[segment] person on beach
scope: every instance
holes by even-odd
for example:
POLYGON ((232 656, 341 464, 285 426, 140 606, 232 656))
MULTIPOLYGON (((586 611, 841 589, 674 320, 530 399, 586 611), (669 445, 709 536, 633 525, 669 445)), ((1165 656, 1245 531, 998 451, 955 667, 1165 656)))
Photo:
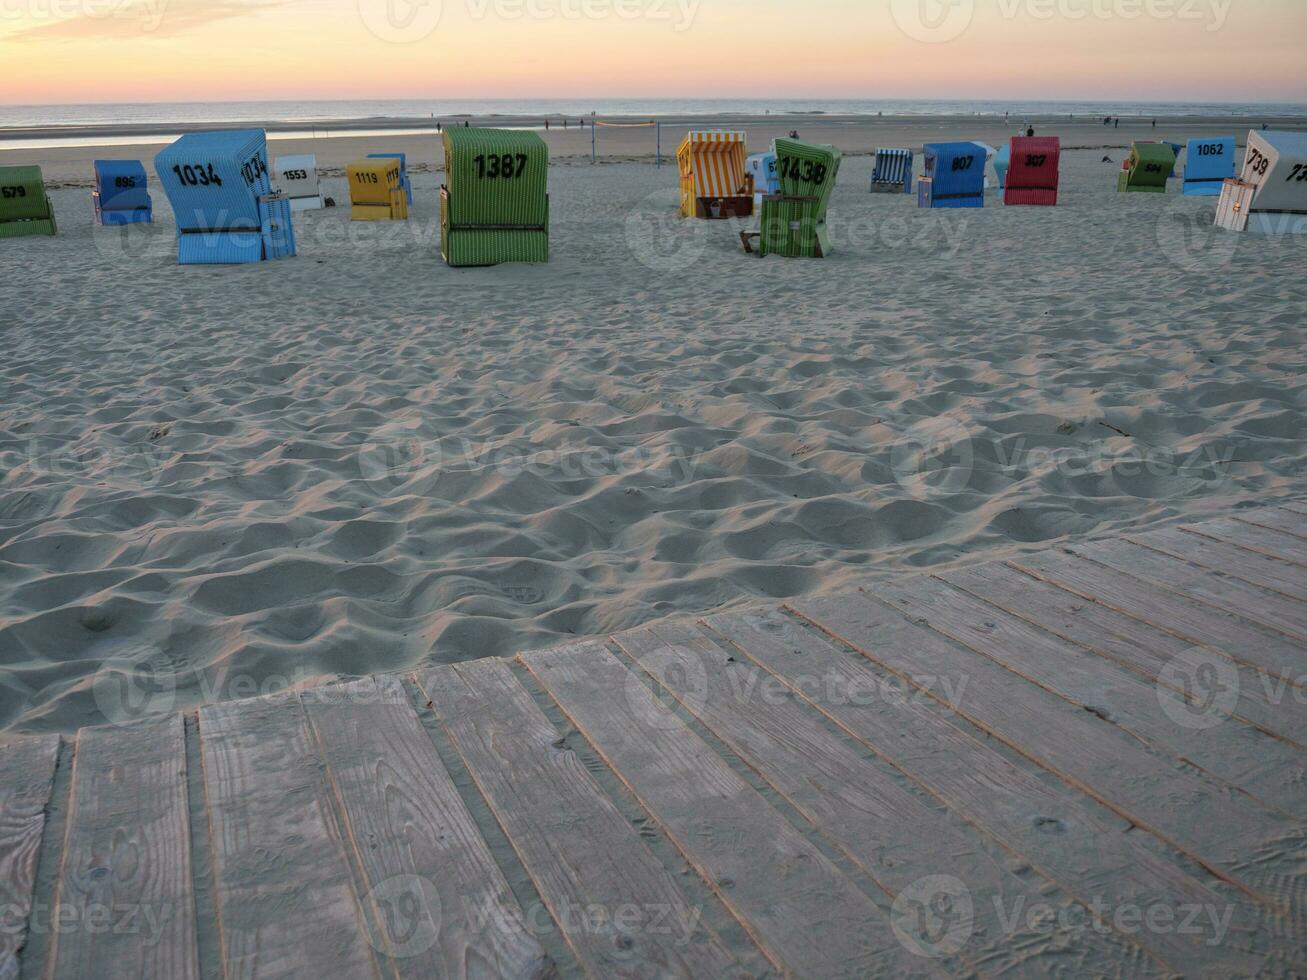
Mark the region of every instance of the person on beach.
POLYGON ((550 122, 547 118, 544 122, 544 127, 548 132, 550 128, 550 122))
POLYGON ((1034 137, 1035 133, 1033 126, 1028 126, 1026 132, 1026 137, 1030 138, 1034 137))
POLYGON ((1120 120, 1118 116, 1114 121, 1114 127, 1115 129, 1119 129, 1120 120))

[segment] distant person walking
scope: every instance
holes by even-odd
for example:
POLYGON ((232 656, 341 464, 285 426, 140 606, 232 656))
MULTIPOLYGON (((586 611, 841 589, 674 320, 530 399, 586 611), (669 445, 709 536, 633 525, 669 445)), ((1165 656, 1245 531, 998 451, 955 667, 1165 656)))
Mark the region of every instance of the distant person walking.
POLYGON ((1157 123, 1156 119, 1152 119, 1152 129, 1156 130, 1157 123))
POLYGON ((1118 116, 1114 121, 1114 127, 1115 129, 1119 129, 1120 120, 1118 116))
POLYGON ((547 118, 544 122, 544 127, 548 132, 550 128, 550 122, 547 118))
POLYGON ((1033 138, 1035 134, 1034 126, 1028 126, 1026 132, 1026 136, 1029 138, 1033 138))

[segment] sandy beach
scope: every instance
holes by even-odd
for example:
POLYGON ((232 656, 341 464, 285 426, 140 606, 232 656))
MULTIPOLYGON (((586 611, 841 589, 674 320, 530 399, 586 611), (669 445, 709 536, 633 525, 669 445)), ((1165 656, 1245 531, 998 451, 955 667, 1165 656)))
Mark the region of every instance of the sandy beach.
POLYGON ((740 251, 737 222, 679 221, 674 151, 686 121, 663 126, 664 167, 654 167, 651 129, 602 129, 600 166, 589 164, 590 131, 551 129, 552 262, 454 271, 438 257, 439 144, 434 135, 272 141, 270 155, 314 151, 336 202, 347 203, 342 166, 367 151, 405 150, 414 178, 414 218, 402 224, 350 224, 347 206, 296 215, 298 258, 243 267, 178 267, 168 201, 154 186, 154 226, 92 228, 90 160, 102 156, 152 158, 157 145, 4 150, 0 164, 41 163, 59 221, 58 237, 0 241, 5 351, 0 368, 0 726, 9 734, 70 730, 97 722, 96 675, 108 664, 130 664, 175 683, 177 708, 335 678, 500 655, 770 598, 828 593, 901 570, 948 568, 1088 535, 1178 522, 1300 492, 1306 467, 1303 239, 1237 237, 1212 228, 1213 199, 1114 193, 1129 141, 1246 132, 1266 119, 1093 122, 1087 119, 694 119, 694 128, 743 127, 755 151, 791 129, 847 152, 830 213, 836 253, 823 261, 759 259, 740 251), (1025 122, 1065 143, 1059 208, 1005 208, 992 194, 982 211, 917 211, 913 197, 868 194, 872 148, 965 137, 998 144, 1025 122))

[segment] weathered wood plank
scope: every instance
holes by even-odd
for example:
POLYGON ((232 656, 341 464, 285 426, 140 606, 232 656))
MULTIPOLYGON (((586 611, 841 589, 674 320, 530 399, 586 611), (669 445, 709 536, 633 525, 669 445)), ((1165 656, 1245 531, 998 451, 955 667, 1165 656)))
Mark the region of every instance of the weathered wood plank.
POLYGON ((1033 577, 1048 582, 1091 601, 1097 602, 1167 631, 1195 645, 1217 648, 1233 660, 1259 670, 1274 689, 1297 684, 1300 690, 1307 690, 1303 683, 1303 664, 1307 649, 1283 635, 1234 614, 1175 593, 1145 581, 1124 575, 1075 555, 1049 552, 1025 556, 1008 564, 1033 577))
MULTIPOLYGON (((1307 826, 1296 820, 1234 800, 1218 783, 1179 769, 1123 731, 1033 685, 1023 683, 996 664, 905 618, 896 609, 868 594, 856 597, 794 603, 793 608, 820 628, 906 680, 921 672, 968 678, 966 697, 950 707, 977 727, 1127 819, 1164 840, 1224 880, 1301 918, 1307 910, 1307 871, 1301 864, 1307 826)), ((939 693, 926 686, 925 693, 938 699, 939 693)))
POLYGON ((656 818, 673 841, 778 966, 797 974, 836 977, 937 974, 934 964, 918 960, 894 937, 887 918, 852 882, 728 766, 707 744, 657 701, 652 691, 598 643, 587 643, 527 654, 521 659, 605 761, 656 818))
MULTIPOLYGON (((898 677, 879 673, 868 659, 840 648, 776 610, 764 613, 729 613, 712 616, 705 622, 741 656, 784 681, 790 690, 964 819, 1012 850, 1087 906, 1099 908, 1110 929, 1116 909, 1168 909, 1179 916, 1185 908, 1233 908, 1227 932, 1206 922, 1198 933, 1145 930, 1131 937, 1172 967, 1187 974, 1218 976, 1256 971, 1286 961, 1271 939, 1278 924, 1274 911, 1239 894, 1230 897, 1208 887, 1147 847, 1129 823, 1033 768, 1013 763, 898 677)), ((939 687, 948 703, 961 703, 969 686, 958 675, 935 675, 921 680, 939 687)))
POLYGON ((238 978, 346 976, 362 978, 379 976, 342 840, 322 762, 300 705, 293 692, 271 697, 205 706, 199 713, 204 782, 210 817, 214 883, 221 933, 221 959, 227 980, 238 978))
POLYGON ((1115 936, 1089 935, 1069 922, 1089 912, 1070 907, 1065 896, 1051 890, 1049 878, 1019 878, 983 847, 974 832, 953 824, 935 800, 931 806, 904 786, 891 767, 833 735, 794 693, 746 658, 734 659, 690 622, 632 631, 613 637, 620 647, 803 815, 851 861, 859 865, 892 899, 910 892, 926 875, 960 878, 973 898, 970 938, 939 949, 925 934, 915 937, 923 949, 934 948, 951 972, 959 972, 952 955, 982 972, 997 975, 1020 970, 1035 948, 1054 948, 1083 975, 1140 975, 1148 970, 1135 949, 1125 949, 1115 936), (1039 904, 1057 908, 1063 926, 1019 920, 1015 927, 1005 922, 1000 910, 1039 904))
POLYGON ((67 826, 55 903, 56 921, 73 926, 54 930, 51 977, 174 977, 185 980, 199 976, 195 910, 191 864, 185 733, 181 715, 160 723, 82 729, 78 736, 67 826))
POLYGON ((703 923, 677 884, 571 750, 504 661, 495 659, 423 671, 418 678, 437 715, 583 969, 597 980, 609 977, 636 978, 741 976, 739 966, 718 937, 703 923))
MULTIPOLYGON (((1250 519, 1211 521, 1186 529, 1194 534, 1229 542, 1249 551, 1279 559, 1290 564, 1286 577, 1295 576, 1300 584, 1303 572, 1307 571, 1307 540, 1281 530, 1255 523, 1250 519)), ((1270 521, 1272 517, 1262 517, 1261 520, 1270 521)))
MULTIPOLYGON (((878 584, 871 594, 886 601, 909 617, 999 664, 1017 676, 1134 735, 1161 754, 1192 765, 1286 814, 1307 813, 1307 757, 1295 748, 1231 718, 1227 706, 1215 700, 1206 714, 1198 710, 1202 699, 1195 690, 1188 701, 1167 688, 1164 692, 1113 664, 937 579, 914 575, 894 584, 878 584)), ((1249 808, 1261 808, 1250 799, 1249 808)))
POLYGON ((538 978, 552 969, 538 941, 529 933, 519 906, 411 704, 401 681, 394 676, 316 688, 299 695, 319 743, 348 828, 348 841, 357 857, 372 906, 374 944, 387 954, 396 977, 464 977, 538 978))
POLYGON ((19 955, 26 942, 29 931, 38 856, 45 830, 47 809, 50 800, 60 744, 58 735, 22 739, 0 747, 0 908, 3 912, 3 927, 0 931, 0 979, 13 980, 19 976, 19 955))
POLYGON ((1255 551, 1248 550, 1235 543, 1207 536, 1195 529, 1170 528, 1126 537, 1128 541, 1164 554, 1225 573, 1241 580, 1307 602, 1307 570, 1255 551))
POLYGON ((1156 584, 1165 589, 1262 624, 1284 634, 1300 644, 1307 644, 1307 604, 1256 587, 1227 576, 1161 555, 1128 542, 1119 540, 1076 544, 1069 551, 1125 574, 1156 584))
MULTIPOLYGON (((1198 646, 1144 622, 997 562, 943 573, 940 579, 1058 636, 1124 666, 1150 682, 1161 682, 1182 694, 1188 672, 1169 669, 1191 663, 1196 654, 1207 660, 1224 657, 1223 653, 1212 648, 1198 646)), ((1307 705, 1267 684, 1268 677, 1253 668, 1227 660, 1238 676, 1238 699, 1233 715, 1271 734, 1284 738, 1307 752, 1307 705)), ((1292 769, 1285 778, 1298 779, 1292 769)))
POLYGON ((1261 508, 1254 510, 1236 512, 1234 516, 1240 521, 1280 531, 1292 535, 1301 540, 1307 539, 1307 514, 1284 508, 1261 508))

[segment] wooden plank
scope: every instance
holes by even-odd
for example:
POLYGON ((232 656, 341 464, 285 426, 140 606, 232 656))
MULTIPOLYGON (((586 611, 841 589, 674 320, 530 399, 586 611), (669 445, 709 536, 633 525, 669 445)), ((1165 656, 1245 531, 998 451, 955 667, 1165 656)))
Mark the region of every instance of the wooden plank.
MULTIPOLYGON (((1307 540, 1274 528, 1255 524, 1245 518, 1240 520, 1211 521, 1185 529, 1194 534, 1229 542, 1249 551, 1279 559, 1290 564, 1286 576, 1296 576, 1296 580, 1301 584, 1303 572, 1307 572, 1307 540)), ((1261 520, 1273 520, 1267 516, 1261 520)))
POLYGON ((1148 968, 1113 936, 1091 936, 1068 923, 1087 910, 1070 910, 1065 897, 1050 891, 1048 878, 1020 878, 980 844, 978 837, 952 823, 935 801, 927 805, 922 796, 907 789, 889 766, 833 735, 821 722, 818 715, 756 665, 730 657, 702 631, 689 622, 627 632, 614 637, 618 645, 791 804, 827 839, 878 883, 891 901, 914 887, 924 876, 949 876, 962 880, 973 899, 972 927, 966 944, 958 943, 957 956, 970 967, 994 975, 1020 970, 1034 948, 1055 946, 1085 975, 1140 974, 1148 968), (1058 909, 1064 926, 1021 920, 1015 928, 1004 921, 1000 910, 1048 903, 1058 909))
POLYGON ((679 719, 660 705, 650 690, 599 643, 587 643, 527 654, 521 659, 605 761, 656 818, 671 839, 778 966, 792 973, 828 977, 862 977, 938 971, 912 955, 897 941, 885 916, 854 884, 679 719))
POLYGON ((675 881, 604 792, 503 661, 493 659, 421 672, 419 683, 572 950, 588 976, 636 978, 740 976, 739 966, 718 937, 703 923, 675 881), (603 928, 588 926, 593 908, 607 921, 603 928))
POLYGON ((220 956, 226 978, 347 976, 360 978, 379 976, 362 915, 322 762, 302 709, 293 691, 271 697, 205 706, 199 713, 204 783, 209 808, 214 884, 220 927, 220 956))
MULTIPOLYGON (((1223 657, 1218 650, 1196 645, 1134 618, 996 562, 941 574, 941 580, 1069 641, 1117 663, 1153 683, 1162 683, 1183 694, 1184 678, 1166 671, 1179 658, 1188 658, 1197 653, 1207 658, 1223 657)), ((1232 715, 1307 752, 1307 704, 1268 687, 1265 676, 1250 667, 1227 661, 1237 671, 1239 696, 1232 715)))
POLYGON ((1296 642, 1307 647, 1307 605, 1220 574, 1152 552, 1126 541, 1117 540, 1074 545, 1068 550, 1114 570, 1157 585, 1164 589, 1240 616, 1280 632, 1296 642))
POLYGON ((1248 550, 1235 543, 1207 536, 1194 529, 1169 528, 1162 530, 1127 536, 1125 540, 1167 555, 1222 572, 1248 583, 1307 602, 1307 570, 1255 551, 1248 550))
MULTIPOLYGON (((1197 646, 1216 648, 1234 661, 1258 669, 1271 689, 1280 690, 1286 685, 1300 685, 1305 649, 1293 640, 1236 615, 1107 568, 1072 554, 1050 552, 1024 556, 1008 564, 1031 576, 1155 626, 1197 646)), ((1307 690, 1307 686, 1298 686, 1296 690, 1307 690)))
POLYGON ((1085 711, 1073 710, 1067 703, 906 618, 889 605, 865 593, 855 597, 797 603, 792 607, 812 623, 938 700, 941 693, 912 679, 918 673, 967 678, 966 697, 949 706, 959 715, 1072 786, 1181 851, 1216 876, 1263 901, 1302 917, 1307 910, 1307 871, 1300 862, 1307 839, 1307 827, 1296 820, 1231 799, 1227 790, 1200 775, 1179 769, 1118 728, 1085 711))
POLYGON ((373 944, 388 953, 394 973, 400 977, 462 977, 482 975, 509 978, 540 978, 551 968, 539 943, 529 932, 511 890, 411 704, 401 681, 394 676, 316 688, 299 695, 322 750, 373 909, 373 944))
POLYGON ((1255 510, 1241 511, 1234 515, 1236 519, 1243 522, 1277 530, 1301 539, 1307 539, 1307 514, 1284 508, 1260 508, 1255 510))
POLYGON ((47 807, 50 801, 60 742, 58 735, 22 739, 0 747, 0 907, 3 911, 3 927, 0 931, 0 978, 19 977, 19 955, 26 942, 29 932, 38 857, 46 826, 47 807))
MULTIPOLYGON (((1196 692, 1187 700, 1167 692, 1165 705, 1157 688, 1113 664, 939 580, 916 575, 894 584, 878 583, 873 593, 905 614, 1071 704, 1127 732, 1174 761, 1186 762, 1286 814, 1307 813, 1307 754, 1229 717, 1228 707, 1215 701, 1207 715, 1195 710, 1191 719, 1186 705, 1202 700, 1196 692)), ((1261 808, 1250 799, 1247 807, 1261 808)))
MULTIPOLYGON (((1238 894, 1232 902, 1146 846, 1131 825, 1027 765, 1016 764, 983 740, 892 674, 880 674, 866 658, 837 647, 778 611, 757 614, 730 613, 713 616, 705 622, 743 657, 785 682, 791 691, 960 816, 1000 842, 1083 903, 1108 909, 1104 921, 1112 923, 1114 909, 1140 909, 1233 908, 1228 933, 1206 925, 1200 935, 1147 930, 1133 937, 1156 956, 1187 975, 1252 973, 1288 958, 1267 939, 1279 924, 1271 910, 1238 894)), ((950 677, 929 678, 953 702, 966 697, 966 685, 949 686, 950 677)))
POLYGON ((55 902, 55 921, 72 927, 53 930, 50 976, 58 978, 101 977, 174 977, 185 980, 199 976, 195 905, 192 880, 185 733, 181 715, 160 723, 82 729, 78 736, 67 826, 55 902))

